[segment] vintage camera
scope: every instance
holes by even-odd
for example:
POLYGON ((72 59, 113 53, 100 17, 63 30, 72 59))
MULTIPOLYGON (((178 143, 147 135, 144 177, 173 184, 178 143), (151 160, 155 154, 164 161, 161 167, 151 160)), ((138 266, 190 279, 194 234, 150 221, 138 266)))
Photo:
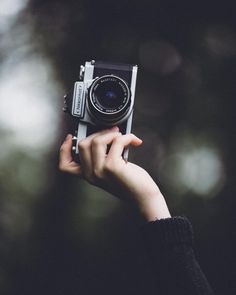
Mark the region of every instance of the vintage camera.
MULTIPOLYGON (((131 132, 131 128, 135 93, 137 73, 138 65, 117 64, 101 62, 93 60, 85 63, 85 66, 81 66, 80 69, 79 81, 75 81, 73 92, 71 95, 66 95, 64 102, 65 104, 63 110, 70 113, 77 121, 78 127, 73 138, 73 150, 78 156, 78 142, 89 135, 102 129, 114 126, 118 126, 123 135, 131 132)), ((125 149, 123 156, 127 161, 128 155, 128 149, 125 149)))

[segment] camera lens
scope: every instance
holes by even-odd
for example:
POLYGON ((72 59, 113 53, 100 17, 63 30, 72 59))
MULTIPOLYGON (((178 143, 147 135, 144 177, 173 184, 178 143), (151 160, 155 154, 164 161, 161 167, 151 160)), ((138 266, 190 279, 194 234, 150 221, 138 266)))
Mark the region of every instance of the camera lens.
POLYGON ((96 118, 101 120, 108 121, 114 121, 120 118, 126 114, 129 108, 130 104, 130 91, 126 83, 121 78, 114 76, 105 76, 101 77, 94 81, 90 88, 89 93, 89 106, 90 110, 96 118))
POLYGON ((94 95, 93 93, 96 102, 101 106, 99 107, 106 109, 106 110, 111 109, 117 109, 122 103, 124 98, 124 94, 123 90, 120 86, 120 85, 113 81, 107 81, 106 83, 100 84, 94 91, 94 95))

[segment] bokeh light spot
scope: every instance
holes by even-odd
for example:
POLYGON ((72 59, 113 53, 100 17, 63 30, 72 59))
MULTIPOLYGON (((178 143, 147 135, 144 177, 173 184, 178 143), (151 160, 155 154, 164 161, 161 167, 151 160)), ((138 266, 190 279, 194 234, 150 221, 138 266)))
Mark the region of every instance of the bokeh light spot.
POLYGON ((19 13, 26 5, 28 1, 29 0, 1 0, 0 3, 0 14, 3 15, 14 15, 19 13))
POLYGON ((235 32, 230 29, 229 27, 223 26, 217 25, 219 26, 209 26, 205 34, 205 45, 208 51, 212 56, 219 57, 231 57, 236 56, 236 36, 235 32))
POLYGON ((44 148, 50 144, 55 138, 58 117, 51 103, 59 95, 57 85, 53 78, 52 68, 51 68, 49 63, 42 57, 35 55, 30 58, 21 60, 17 60, 14 64, 6 65, 3 70, 0 77, 0 118, 1 128, 7 129, 12 135, 19 146, 29 146, 38 149, 44 148))
POLYGON ((221 183, 222 178, 223 174, 223 170, 222 163, 218 154, 213 149, 203 146, 192 150, 180 158, 181 159, 179 165, 180 180, 182 184, 191 190, 195 193, 199 195, 210 196, 213 191, 218 188, 221 183))
POLYGON ((217 194, 222 188, 225 182, 225 170, 223 160, 218 148, 212 143, 210 144, 204 140, 200 141, 193 137, 189 136, 185 138, 179 137, 175 143, 173 143, 173 148, 166 156, 159 167, 160 176, 169 188, 179 195, 183 195, 190 191, 191 192, 199 196, 206 198, 210 198, 216 196, 217 194))
POLYGON ((19 13, 27 6, 28 0, 1 0, 0 3, 0 32, 2 32, 7 31, 14 22, 14 21, 19 13))

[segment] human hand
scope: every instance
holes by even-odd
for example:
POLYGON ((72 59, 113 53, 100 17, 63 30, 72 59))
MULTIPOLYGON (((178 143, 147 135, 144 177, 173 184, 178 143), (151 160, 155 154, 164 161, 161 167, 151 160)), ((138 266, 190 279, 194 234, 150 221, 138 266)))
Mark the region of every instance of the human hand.
POLYGON ((72 141, 72 136, 68 135, 60 149, 60 153, 59 170, 77 175, 92 184, 102 188, 116 196, 133 204, 148 221, 170 217, 170 213, 163 197, 158 187, 149 174, 142 168, 132 163, 125 161, 122 156, 124 148, 130 145, 137 146, 142 145, 142 140, 132 134, 122 135, 117 127, 113 127, 112 129, 104 130, 93 134, 84 139, 79 142, 79 152, 80 164, 73 161, 71 153, 72 141), (108 144, 110 147, 108 154, 107 152, 108 144))

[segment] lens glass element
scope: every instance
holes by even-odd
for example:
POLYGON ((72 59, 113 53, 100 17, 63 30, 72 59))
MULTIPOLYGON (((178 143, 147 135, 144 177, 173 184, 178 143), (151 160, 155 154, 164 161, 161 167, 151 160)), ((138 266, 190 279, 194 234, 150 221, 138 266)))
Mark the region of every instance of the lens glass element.
POLYGON ((123 102, 125 94, 122 87, 117 82, 113 81, 107 81, 97 86, 94 92, 94 97, 96 101, 102 108, 109 109, 117 109, 123 102))
POLYGON ((97 111, 104 113, 115 113, 120 111, 125 108, 128 103, 130 96, 129 90, 125 82, 121 79, 117 77, 110 75, 112 76, 104 76, 96 80, 95 81, 91 88, 91 96, 90 98, 93 105, 97 111))

